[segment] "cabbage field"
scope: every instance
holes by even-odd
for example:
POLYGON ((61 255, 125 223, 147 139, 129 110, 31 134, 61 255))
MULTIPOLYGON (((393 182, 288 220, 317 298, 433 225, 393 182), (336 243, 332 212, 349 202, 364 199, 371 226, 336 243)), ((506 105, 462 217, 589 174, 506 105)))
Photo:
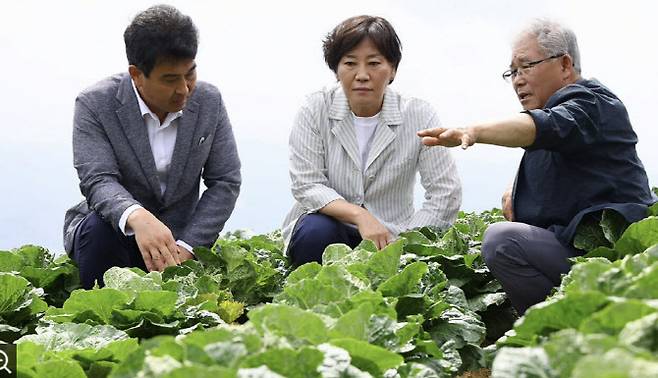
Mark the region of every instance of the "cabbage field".
POLYGON ((106 287, 80 290, 77 267, 65 256, 56 258, 39 246, 24 246, 11 251, 0 251, 0 343, 16 343, 18 377, 401 377, 658 377, 658 204, 652 207, 648 218, 629 225, 615 212, 604 212, 599 219, 591 218, 579 228, 574 244, 589 252, 576 260, 572 271, 563 278, 561 285, 546 301, 533 306, 520 319, 480 257, 480 244, 487 225, 503 220, 499 210, 460 214, 455 224, 443 233, 427 227, 403 233, 398 240, 379 252, 368 240, 353 249, 341 244, 330 245, 324 253, 323 264, 310 263, 293 270, 282 253, 283 242, 279 233, 252 236, 246 232, 231 232, 218 239, 212 249, 195 248, 197 260, 148 274, 137 269, 112 268, 104 275, 106 287))

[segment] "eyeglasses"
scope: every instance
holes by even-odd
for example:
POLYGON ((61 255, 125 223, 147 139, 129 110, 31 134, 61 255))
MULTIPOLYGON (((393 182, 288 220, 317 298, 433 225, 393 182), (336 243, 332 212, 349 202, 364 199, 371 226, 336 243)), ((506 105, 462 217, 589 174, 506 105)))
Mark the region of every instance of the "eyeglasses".
POLYGON ((554 55, 543 59, 526 63, 517 68, 506 70, 502 75, 503 79, 507 82, 511 82, 517 75, 522 74, 526 74, 530 69, 543 62, 553 59, 561 57, 567 54, 564 53, 554 55))

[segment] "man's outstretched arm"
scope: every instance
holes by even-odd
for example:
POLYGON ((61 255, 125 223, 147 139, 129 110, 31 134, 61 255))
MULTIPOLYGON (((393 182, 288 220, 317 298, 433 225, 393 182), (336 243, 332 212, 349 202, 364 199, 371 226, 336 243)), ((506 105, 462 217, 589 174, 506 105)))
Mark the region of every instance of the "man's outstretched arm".
POLYGON ((531 145, 535 141, 536 133, 536 127, 533 118, 529 115, 525 113, 521 113, 510 118, 496 121, 480 123, 466 128, 435 128, 422 130, 418 132, 418 136, 422 138, 422 143, 428 146, 438 146, 452 147, 461 146, 463 150, 476 143, 489 144, 510 147, 526 147, 531 145))

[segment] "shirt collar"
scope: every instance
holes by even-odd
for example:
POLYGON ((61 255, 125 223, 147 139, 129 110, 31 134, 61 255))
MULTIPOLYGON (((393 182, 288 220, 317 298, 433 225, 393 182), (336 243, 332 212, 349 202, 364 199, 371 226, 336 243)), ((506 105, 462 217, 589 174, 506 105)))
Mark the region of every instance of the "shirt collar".
MULTIPOLYGON (((154 119, 159 120, 158 116, 153 112, 152 112, 148 106, 143 100, 137 89, 133 80, 131 80, 131 83, 136 96, 142 117, 149 115, 154 119)), ((170 122, 182 116, 183 110, 181 110, 175 113, 169 113, 163 123, 163 126, 169 119, 169 123, 170 122)))
MULTIPOLYGON (((400 110, 399 95, 398 95, 388 87, 385 90, 382 108, 378 114, 380 119, 385 123, 389 125, 400 125, 402 122, 402 116, 400 110)), ((342 120, 348 115, 352 114, 347 98, 341 86, 338 85, 333 89, 334 95, 331 106, 330 104, 329 116, 331 119, 342 120)))

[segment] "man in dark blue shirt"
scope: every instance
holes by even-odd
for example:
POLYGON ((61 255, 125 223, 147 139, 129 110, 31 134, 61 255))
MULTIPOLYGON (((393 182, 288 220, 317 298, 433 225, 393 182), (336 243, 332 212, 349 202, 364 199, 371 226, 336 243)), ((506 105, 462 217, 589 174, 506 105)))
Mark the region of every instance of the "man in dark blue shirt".
POLYGON ((647 214, 647 206, 653 202, 645 171, 635 149, 637 140, 624 105, 612 92, 596 80, 581 79, 580 58, 575 35, 571 30, 550 21, 538 20, 520 34, 514 45, 510 67, 502 77, 511 82, 524 111, 512 118, 459 129, 430 129, 419 132, 424 144, 466 148, 476 143, 482 143, 525 148, 525 152, 514 185, 503 195, 503 212, 508 221, 489 226, 483 242, 482 254, 490 270, 501 283, 515 308, 522 314, 528 307, 545 299, 553 287, 559 285, 562 275, 570 269, 568 258, 584 253, 571 246, 576 227, 587 214, 597 214, 604 209, 613 209, 633 223, 647 214))

